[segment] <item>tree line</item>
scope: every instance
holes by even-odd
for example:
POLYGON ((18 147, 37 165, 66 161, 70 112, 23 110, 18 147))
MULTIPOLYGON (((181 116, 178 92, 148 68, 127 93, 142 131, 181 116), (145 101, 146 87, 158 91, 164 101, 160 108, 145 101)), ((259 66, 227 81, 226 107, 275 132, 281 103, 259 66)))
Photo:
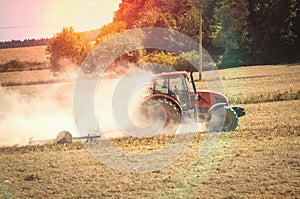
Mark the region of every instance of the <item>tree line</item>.
MULTIPOLYGON (((202 32, 203 46, 213 58, 219 68, 238 67, 236 66, 266 64, 293 63, 300 61, 300 53, 299 55, 300 43, 299 35, 300 29, 300 2, 296 0, 189 0, 122 0, 112 22, 101 27, 97 39, 97 45, 114 34, 135 28, 148 27, 161 27, 175 30, 185 34, 199 42, 200 9, 201 9, 203 26, 202 32)), ((138 62, 140 61, 163 60, 174 67, 184 67, 181 69, 187 69, 185 63, 173 54, 167 52, 150 49, 146 49, 145 51, 137 53, 132 53, 128 57, 133 61, 138 62)), ((78 36, 78 40, 82 45, 78 46, 76 40, 72 41, 77 48, 74 52, 80 52, 75 56, 85 56, 91 48, 86 47, 86 43, 82 41, 82 37, 78 36), (87 51, 83 53, 82 49, 87 51)), ((55 51, 59 51, 59 44, 57 50, 53 47, 57 38, 63 35, 57 34, 48 45, 48 54, 51 56, 55 51)), ((186 57, 196 57, 198 53, 192 52, 186 57)), ((71 54, 63 56, 75 57, 71 54)), ((66 34, 66 28, 61 34, 66 34)), ((84 60, 80 58, 78 60, 84 60)))
POLYGON ((177 30, 193 38, 198 41, 199 37, 199 27, 200 9, 202 9, 203 17, 203 47, 218 61, 221 67, 232 67, 241 65, 266 64, 272 64, 286 62, 294 62, 299 61, 299 57, 300 41, 299 37, 300 29, 300 2, 296 0, 190 0, 123 0, 118 11, 116 12, 113 24, 123 22, 127 24, 127 29, 150 26, 157 26, 177 30))
POLYGON ((21 47, 36 46, 44 46, 48 44, 49 40, 48 38, 42 38, 40 39, 26 39, 21 41, 21 40, 2 41, 0 43, 0 49, 7 48, 17 48, 21 47))

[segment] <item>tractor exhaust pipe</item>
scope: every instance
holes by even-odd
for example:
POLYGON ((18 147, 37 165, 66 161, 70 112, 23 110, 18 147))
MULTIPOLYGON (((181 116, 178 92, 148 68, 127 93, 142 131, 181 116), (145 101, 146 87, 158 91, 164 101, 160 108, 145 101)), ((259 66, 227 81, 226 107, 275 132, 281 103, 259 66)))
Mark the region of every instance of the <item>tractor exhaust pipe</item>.
POLYGON ((193 71, 191 71, 190 73, 190 77, 192 82, 193 89, 196 96, 197 94, 197 92, 195 83, 193 75, 193 71))
MULTIPOLYGON (((199 98, 196 87, 193 75, 193 71, 191 71, 190 76, 192 83, 193 88, 195 96, 196 99, 199 100, 199 98)), ((199 122, 199 114, 198 107, 197 103, 195 103, 194 110, 194 114, 195 122, 199 122)))

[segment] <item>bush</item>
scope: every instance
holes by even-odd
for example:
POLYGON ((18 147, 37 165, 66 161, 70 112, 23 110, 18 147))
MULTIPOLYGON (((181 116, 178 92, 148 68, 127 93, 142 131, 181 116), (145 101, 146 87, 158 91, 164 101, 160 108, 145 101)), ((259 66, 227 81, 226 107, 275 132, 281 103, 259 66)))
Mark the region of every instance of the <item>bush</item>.
MULTIPOLYGON (((160 52, 156 51, 140 58, 138 61, 139 64, 148 63, 154 63, 153 66, 152 71, 157 72, 164 72, 160 70, 155 70, 156 65, 154 64, 158 64, 161 65, 164 71, 169 71, 173 70, 180 71, 198 71, 199 61, 199 55, 197 51, 186 52, 182 53, 179 55, 172 53, 161 51, 160 52)), ((208 70, 216 69, 216 65, 207 53, 204 53, 202 58, 203 60, 203 66, 202 71, 208 70)))
POLYGON ((138 59, 138 64, 144 68, 145 69, 149 69, 154 72, 156 73, 167 72, 171 71, 173 69, 177 59, 179 57, 172 53, 161 51, 156 51, 151 53, 150 53, 147 55, 143 56, 138 59))
POLYGON ((22 61, 14 60, 10 60, 12 61, 7 62, 0 66, 0 71, 3 72, 13 71, 20 70, 23 66, 24 68, 24 63, 20 62, 22 61))
POLYGON ((46 54, 50 56, 50 66, 53 73, 60 73, 71 68, 79 67, 83 61, 90 51, 91 47, 90 43, 82 38, 82 34, 74 31, 72 27, 70 28, 63 28, 62 32, 54 36, 50 41, 46 49, 46 54))

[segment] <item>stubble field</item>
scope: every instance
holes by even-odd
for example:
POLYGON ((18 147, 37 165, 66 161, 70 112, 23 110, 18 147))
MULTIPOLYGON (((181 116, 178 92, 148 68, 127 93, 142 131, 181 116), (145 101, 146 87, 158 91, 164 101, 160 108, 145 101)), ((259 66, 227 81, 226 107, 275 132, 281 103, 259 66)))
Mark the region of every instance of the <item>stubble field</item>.
MULTIPOLYGON (((200 156, 199 152, 210 134, 204 133, 195 133, 193 141, 188 147, 187 152, 181 156, 169 166, 159 170, 145 173, 129 173, 116 170, 96 160, 83 144, 78 142, 67 145, 60 145, 50 144, 41 146, 9 147, 0 148, 0 197, 15 198, 300 198, 300 116, 299 112, 300 106, 299 94, 300 90, 300 65, 282 65, 280 66, 260 66, 221 70, 220 72, 225 91, 231 102, 235 102, 246 109, 247 115, 241 118, 237 131, 220 133, 215 145, 206 156, 200 156)), ((160 137, 156 139, 143 139, 125 138, 113 140, 121 147, 129 151, 141 151, 146 148, 148 153, 167 142, 169 138, 160 137)), ((42 85, 25 85, 2 88, 7 90, 33 96, 42 89, 46 90, 54 84, 44 84, 42 85)), ((0 74, 7 79, 1 78, 1 81, 29 82, 27 78, 15 78, 21 74, 0 74)), ((72 90, 72 83, 55 83, 59 85, 57 92, 72 90)), ((43 80, 52 79, 47 75, 42 75, 48 71, 40 71, 39 77, 43 80)), ((62 96, 56 98, 61 101, 62 96)))
POLYGON ((3 63, 13 60, 25 61, 36 62, 48 62, 47 57, 45 54, 45 52, 46 46, 31 46, 33 47, 14 48, 12 48, 0 49, 0 61, 3 63))

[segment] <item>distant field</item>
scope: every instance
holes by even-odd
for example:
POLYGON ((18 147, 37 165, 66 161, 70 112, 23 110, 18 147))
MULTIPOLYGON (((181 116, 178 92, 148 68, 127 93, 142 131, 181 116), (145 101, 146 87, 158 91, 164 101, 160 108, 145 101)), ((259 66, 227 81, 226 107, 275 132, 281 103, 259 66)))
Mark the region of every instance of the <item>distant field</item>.
POLYGON ((54 76, 52 72, 48 69, 44 69, 46 70, 23 71, 7 72, 0 73, 0 82, 2 85, 3 87, 3 84, 8 84, 8 87, 11 83, 11 85, 18 84, 30 85, 31 84, 38 84, 40 81, 42 85, 44 81, 45 82, 52 82, 59 81, 68 77, 66 75, 58 76, 54 76))
MULTIPOLYGON (((255 66, 234 68, 221 70, 217 71, 220 76, 219 80, 214 79, 210 79, 211 76, 215 77, 217 75, 210 75, 210 73, 217 73, 213 71, 204 72, 203 77, 208 81, 210 85, 214 85, 214 81, 216 82, 220 82, 223 84, 224 92, 229 99, 229 101, 236 104, 241 103, 253 103, 266 102, 288 100, 296 99, 300 99, 300 65, 268 65, 264 66, 255 66)), ((204 81, 200 83, 197 83, 197 87, 201 89, 204 88, 209 89, 204 81)))
MULTIPOLYGON (((238 104, 252 103, 267 102, 300 99, 300 65, 278 65, 274 66, 268 65, 270 66, 258 66, 244 67, 214 71, 215 72, 219 73, 221 80, 217 80, 223 84, 225 94, 229 99, 231 103, 238 104)), ((10 72, 4 73, 0 73, 0 84, 3 86, 14 86, 9 89, 17 90, 26 93, 38 92, 39 88, 40 87, 44 89, 52 83, 67 81, 76 77, 76 74, 70 74, 54 77, 50 70, 38 70, 36 71, 10 72), (35 87, 27 85, 35 85, 35 87)), ((213 71, 208 71, 203 74, 206 78, 213 85, 214 79, 210 80, 209 75, 213 71)), ((197 83, 198 89, 207 89, 205 82, 197 83)))
POLYGON ((0 63, 2 64, 11 60, 15 60, 16 59, 20 61, 40 62, 48 62, 47 57, 45 54, 45 52, 46 46, 35 46, 31 47, 13 48, 4 49, 0 49, 0 63))
POLYGON ((48 69, 44 70, 22 71, 10 72, 0 73, 0 86, 4 87, 8 91, 17 92, 24 95, 33 97, 40 96, 40 93, 44 91, 51 90, 54 88, 58 89, 57 94, 56 92, 57 99, 61 99, 61 101, 68 101, 68 99, 63 99, 66 92, 72 91, 74 83, 71 80, 76 78, 76 74, 66 74, 59 76, 54 76, 52 72, 48 69))
POLYGON ((223 78, 226 94, 230 97, 231 101, 235 101, 239 103, 256 102, 275 101, 279 101, 288 99, 300 99, 300 65, 279 65, 277 66, 264 66, 248 67, 244 67, 233 69, 228 69, 220 71, 223 78))

